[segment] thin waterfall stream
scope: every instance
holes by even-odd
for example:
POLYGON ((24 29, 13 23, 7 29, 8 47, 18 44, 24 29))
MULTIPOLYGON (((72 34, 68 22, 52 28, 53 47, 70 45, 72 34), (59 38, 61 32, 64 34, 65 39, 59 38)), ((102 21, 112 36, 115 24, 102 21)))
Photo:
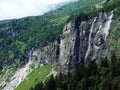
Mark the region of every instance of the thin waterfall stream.
POLYGON ((88 60, 87 59, 90 52, 91 46, 91 42, 92 34, 95 22, 96 22, 97 17, 95 17, 93 23, 92 21, 92 25, 90 31, 88 44, 88 49, 85 55, 85 59, 84 57, 85 61, 86 64, 88 60))

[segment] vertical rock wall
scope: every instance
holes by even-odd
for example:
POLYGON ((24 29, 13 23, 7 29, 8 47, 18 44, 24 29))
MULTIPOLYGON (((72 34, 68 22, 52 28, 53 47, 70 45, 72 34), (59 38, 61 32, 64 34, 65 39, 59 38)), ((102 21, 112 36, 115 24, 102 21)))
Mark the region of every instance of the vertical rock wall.
POLYGON ((88 22, 89 21, 82 21, 78 27, 80 28, 76 28, 75 23, 71 23, 71 22, 66 25, 63 31, 63 35, 61 37, 59 50, 60 48, 60 53, 58 63, 59 68, 62 69, 67 70, 64 72, 66 72, 77 66, 83 61, 84 63, 88 63, 91 60, 93 60, 97 58, 101 58, 106 56, 108 51, 108 49, 106 43, 105 43, 108 36, 109 36, 109 32, 112 21, 113 16, 113 12, 108 13, 104 13, 100 12, 98 16, 94 18, 95 19, 88 22))

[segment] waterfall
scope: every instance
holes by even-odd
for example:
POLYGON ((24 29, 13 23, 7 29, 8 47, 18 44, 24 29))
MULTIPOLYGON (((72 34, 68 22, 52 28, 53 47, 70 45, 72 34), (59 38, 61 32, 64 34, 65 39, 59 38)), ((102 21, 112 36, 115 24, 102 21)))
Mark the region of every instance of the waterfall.
POLYGON ((93 23, 92 21, 92 25, 90 31, 88 44, 88 49, 85 55, 85 59, 84 57, 86 63, 87 61, 87 59, 90 52, 91 44, 92 33, 93 31, 94 25, 96 21, 97 17, 95 17, 93 23))
POLYGON ((12 78, 12 80, 7 84, 6 85, 3 90, 13 90, 24 80, 31 71, 30 72, 31 68, 28 66, 32 63, 30 62, 28 63, 27 63, 24 67, 19 69, 12 78))
POLYGON ((29 61, 33 60, 32 59, 32 57, 34 49, 32 48, 29 52, 29 61))
POLYGON ((112 11, 110 16, 108 18, 108 22, 107 20, 103 29, 103 33, 105 41, 106 41, 107 37, 108 37, 110 28, 112 21, 113 15, 113 11, 112 11))
POLYGON ((12 80, 5 86, 3 90, 12 90, 16 88, 27 76, 31 71, 31 68, 29 67, 32 62, 32 58, 33 50, 34 49, 30 50, 29 55, 29 61, 24 67, 19 69, 14 75, 12 78, 12 80))

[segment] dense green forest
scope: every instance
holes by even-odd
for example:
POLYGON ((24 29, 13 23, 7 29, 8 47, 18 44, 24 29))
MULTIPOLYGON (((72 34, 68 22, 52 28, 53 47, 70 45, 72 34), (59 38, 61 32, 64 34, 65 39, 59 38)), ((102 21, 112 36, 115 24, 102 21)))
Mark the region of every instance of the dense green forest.
POLYGON ((77 11, 77 13, 86 8, 93 7, 93 5, 102 1, 103 0, 78 0, 80 1, 70 4, 58 9, 59 10, 52 11, 42 16, 32 17, 28 17, 20 19, 8 20, 4 21, 0 21, 0 73, 3 68, 3 66, 8 65, 15 63, 16 63, 15 67, 20 67, 20 65, 23 65, 28 59, 28 52, 31 48, 35 48, 39 46, 43 46, 47 44, 48 42, 52 42, 58 39, 60 35, 61 33, 62 35, 62 30, 64 26, 70 15, 74 15, 77 11))
POLYGON ((74 14, 70 15, 70 16, 67 21, 67 22, 71 21, 76 23, 77 26, 81 21, 83 21, 88 20, 93 18, 98 15, 99 12, 109 12, 115 9, 115 8, 119 8, 115 10, 118 10, 116 11, 115 12, 115 16, 118 17, 119 17, 120 14, 119 9, 120 5, 120 1, 118 0, 106 0, 109 2, 104 3, 102 8, 94 8, 96 7, 87 8, 81 12, 76 13, 73 15, 74 14))
POLYGON ((84 63, 81 63, 80 67, 78 67, 74 70, 71 72, 66 73, 68 74, 63 74, 61 73, 55 77, 52 75, 48 78, 44 84, 43 83, 43 82, 38 83, 35 87, 30 89, 31 90, 120 90, 120 59, 117 59, 115 55, 112 55, 111 57, 111 61, 110 61, 106 58, 101 60, 97 65, 95 60, 90 62, 88 65, 84 65, 84 63))
MULTIPOLYGON (((118 55, 120 56, 117 52, 119 52, 119 44, 120 46, 118 39, 119 41, 119 34, 118 36, 119 30, 118 28, 111 28, 114 30, 112 31, 111 31, 113 35, 110 36, 107 42, 108 44, 110 40, 114 40, 118 41, 118 43, 114 43, 115 46, 114 51, 113 53, 112 51, 112 56, 108 59, 107 57, 102 59, 98 62, 98 60, 94 60, 89 62, 88 64, 84 64, 84 60, 83 62, 81 62, 80 66, 75 69, 72 71, 65 74, 59 73, 55 78, 52 74, 45 82, 39 82, 35 87, 31 87, 31 89, 29 90, 120 90, 120 59, 118 56, 118 55), (118 54, 117 56, 115 55, 118 54), (117 36, 114 36, 115 35, 117 36)), ((69 17, 68 21, 72 21, 76 23, 76 26, 78 26, 80 22, 81 21, 88 20, 92 18, 97 15, 99 11, 104 11, 108 12, 114 10, 114 18, 117 22, 118 21, 120 20, 120 0, 112 0, 109 2, 104 4, 104 7, 101 9, 97 9, 93 8, 85 11, 81 13, 75 14, 77 15, 71 15, 73 16, 69 17)), ((115 27, 113 23, 113 26, 111 27, 115 27)))

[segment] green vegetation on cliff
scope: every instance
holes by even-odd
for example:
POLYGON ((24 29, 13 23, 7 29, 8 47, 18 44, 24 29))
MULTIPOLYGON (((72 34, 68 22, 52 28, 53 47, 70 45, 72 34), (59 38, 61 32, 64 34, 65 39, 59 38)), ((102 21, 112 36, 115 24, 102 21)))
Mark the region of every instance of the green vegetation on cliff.
POLYGON ((111 28, 109 37, 107 41, 107 42, 108 47, 112 47, 110 49, 110 53, 109 51, 110 55, 112 53, 113 55, 113 53, 118 57, 116 58, 120 58, 120 8, 119 8, 115 10, 114 13, 114 18, 111 28))
POLYGON ((59 75, 55 77, 51 76, 45 83, 40 82, 34 87, 36 88, 32 88, 29 90, 120 90, 120 0, 108 0, 111 2, 105 3, 105 6, 101 9, 97 9, 93 8, 93 9, 79 14, 73 15, 69 18, 69 21, 72 21, 71 20, 76 23, 75 24, 79 25, 81 23, 79 23, 80 21, 88 19, 88 20, 97 15, 97 12, 102 11, 106 12, 110 11, 109 12, 113 10, 114 16, 114 17, 110 31, 110 35, 106 43, 111 50, 110 54, 111 54, 110 58, 105 57, 107 58, 101 59, 98 63, 98 60, 94 60, 95 61, 90 61, 88 65, 85 65, 81 63, 81 65, 71 72, 69 72, 65 75, 60 73, 59 75), (97 65, 96 62, 96 61, 97 61, 97 65))
POLYGON ((62 33, 62 30, 66 22, 70 15, 74 14, 77 12, 79 12, 84 9, 87 8, 91 7, 97 3, 98 3, 104 0, 79 0, 79 1, 65 6, 57 10, 53 11, 50 12, 42 16, 33 17, 29 17, 25 18, 12 20, 0 21, 0 73, 3 68, 3 66, 12 64, 18 62, 21 64, 16 66, 19 67, 22 65, 26 62, 28 62, 25 60, 28 60, 28 56, 27 54, 30 49, 34 47, 35 48, 39 46, 43 46, 49 42, 53 42, 53 41, 58 39, 62 33))

